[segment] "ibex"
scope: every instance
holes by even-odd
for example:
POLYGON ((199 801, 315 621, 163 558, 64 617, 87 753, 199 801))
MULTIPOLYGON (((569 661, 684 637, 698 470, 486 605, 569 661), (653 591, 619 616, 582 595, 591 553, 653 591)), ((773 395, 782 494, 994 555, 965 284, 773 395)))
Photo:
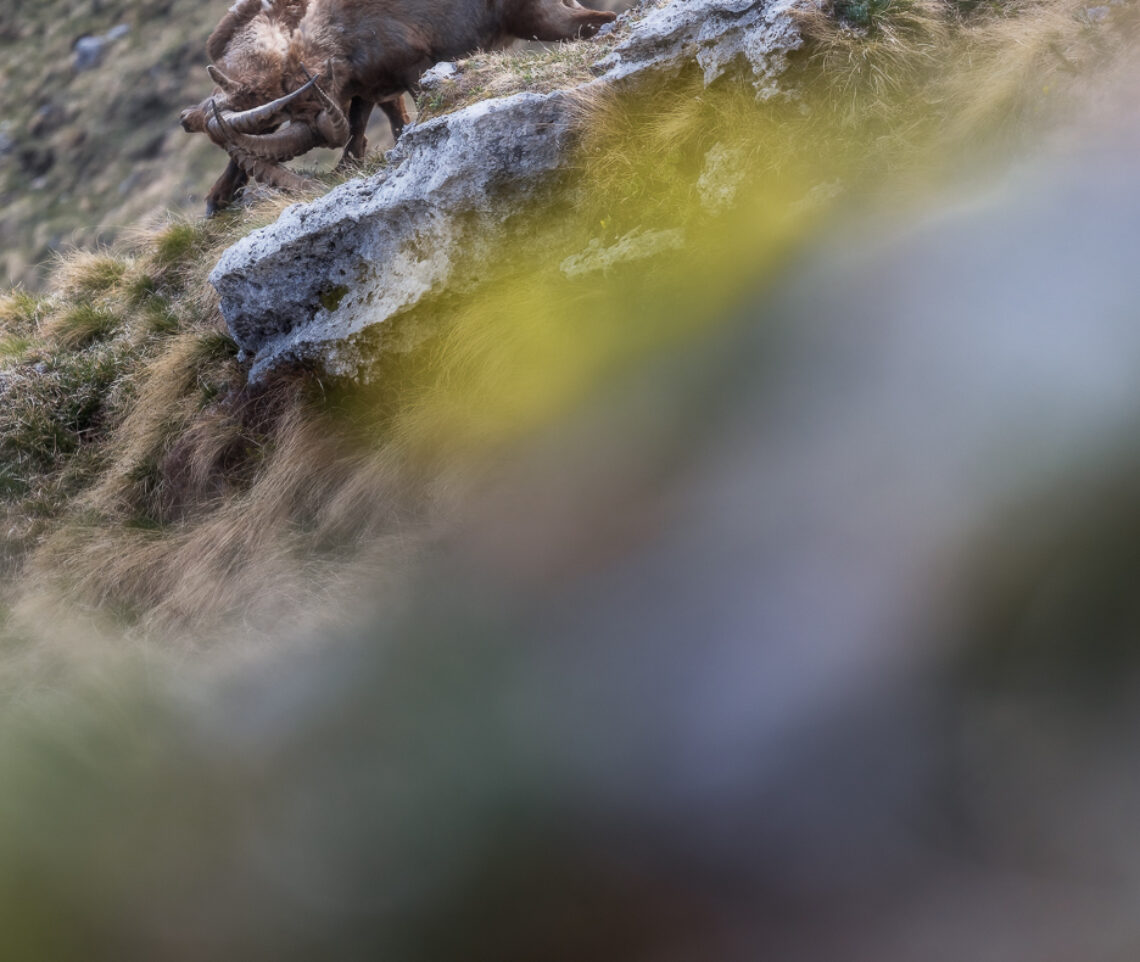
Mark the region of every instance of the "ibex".
POLYGON ((345 147, 342 163, 362 156, 366 150, 365 128, 373 107, 379 105, 388 115, 397 138, 407 120, 402 101, 402 92, 413 89, 422 73, 433 64, 500 46, 515 38, 555 41, 591 36, 616 14, 584 8, 574 0, 237 0, 207 41, 208 70, 217 87, 210 99, 181 113, 182 127, 191 132, 204 131, 230 154, 230 164, 207 195, 207 216, 229 203, 235 191, 251 177, 282 189, 298 189, 307 181, 281 164, 316 147, 345 147))

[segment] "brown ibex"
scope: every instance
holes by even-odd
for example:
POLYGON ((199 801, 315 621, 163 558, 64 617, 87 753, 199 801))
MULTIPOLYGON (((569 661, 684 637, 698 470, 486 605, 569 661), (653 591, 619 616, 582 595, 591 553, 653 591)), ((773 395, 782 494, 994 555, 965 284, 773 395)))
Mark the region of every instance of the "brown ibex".
POLYGON ((591 36, 616 14, 584 8, 574 0, 237 0, 210 37, 206 49, 212 64, 207 68, 217 87, 212 97, 182 113, 181 122, 186 131, 204 131, 230 154, 230 164, 207 195, 207 215, 228 204, 236 190, 250 177, 283 189, 297 189, 307 181, 281 164, 316 147, 345 147, 342 162, 363 156, 366 148, 365 128, 373 107, 379 105, 388 116, 397 137, 407 120, 401 97, 432 64, 500 46, 515 38, 555 41, 591 36))

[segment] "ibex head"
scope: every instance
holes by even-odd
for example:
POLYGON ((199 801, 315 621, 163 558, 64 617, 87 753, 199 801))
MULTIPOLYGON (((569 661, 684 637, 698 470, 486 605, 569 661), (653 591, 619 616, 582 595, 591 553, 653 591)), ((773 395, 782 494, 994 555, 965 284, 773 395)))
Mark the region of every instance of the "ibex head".
MULTIPOLYGON (((282 187, 297 187, 297 176, 279 165, 317 147, 342 147, 349 138, 349 124, 343 110, 322 88, 322 76, 311 74, 301 65, 306 80, 289 93, 266 101, 254 86, 234 81, 213 64, 206 68, 217 86, 214 96, 182 112, 180 120, 184 129, 191 132, 204 132, 217 144, 227 150, 233 160, 249 175, 282 187)), ((328 64, 324 76, 332 76, 332 66, 328 64)))
POLYGON ((318 146, 341 147, 349 138, 349 125, 342 105, 326 92, 334 81, 332 61, 326 62, 323 74, 314 77, 305 67, 305 36, 297 24, 308 6, 308 0, 239 0, 229 11, 208 42, 207 49, 215 63, 206 68, 216 87, 212 96, 181 113, 181 127, 190 132, 203 132, 229 153, 232 162, 247 175, 280 187, 296 188, 305 181, 280 165, 318 146))

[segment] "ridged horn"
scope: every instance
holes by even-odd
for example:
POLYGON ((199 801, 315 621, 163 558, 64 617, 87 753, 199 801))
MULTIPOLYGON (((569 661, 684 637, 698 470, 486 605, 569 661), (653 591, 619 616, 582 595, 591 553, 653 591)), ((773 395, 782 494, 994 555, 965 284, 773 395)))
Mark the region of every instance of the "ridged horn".
POLYGON ((255 134, 272 125, 277 115, 294 101, 316 86, 318 77, 309 79, 303 86, 270 102, 260 106, 241 111, 227 111, 224 115, 225 125, 238 134, 255 134))
POLYGON ((237 146, 230 154, 236 164, 252 178, 279 190, 303 190, 312 185, 312 181, 280 165, 263 160, 259 157, 252 157, 237 146))
POLYGON ((320 134, 309 125, 289 125, 272 133, 256 135, 243 133, 232 128, 227 117, 213 104, 214 117, 209 123, 209 129, 217 131, 232 156, 235 148, 250 156, 272 163, 289 160, 323 143, 320 134))
MULTIPOLYGON (((313 83, 315 92, 325 108, 318 117, 317 126, 328 147, 341 147, 348 141, 350 134, 350 125, 339 105, 324 91, 319 82, 321 78, 312 76, 302 63, 300 68, 308 80, 313 83)), ((327 61, 325 76, 331 80, 334 76, 332 62, 327 61)))
POLYGON ((311 186, 310 180, 278 164, 250 155, 239 147, 234 146, 230 150, 231 159, 250 177, 255 180, 284 191, 299 192, 311 186))

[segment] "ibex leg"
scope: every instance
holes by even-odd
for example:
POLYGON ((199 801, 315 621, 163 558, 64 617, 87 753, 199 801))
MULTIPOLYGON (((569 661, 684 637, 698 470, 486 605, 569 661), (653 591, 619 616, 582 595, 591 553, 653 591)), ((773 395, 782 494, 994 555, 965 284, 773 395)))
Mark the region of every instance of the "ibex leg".
POLYGON ((236 192, 248 182, 249 176, 232 157, 225 170, 209 191, 206 198, 206 216, 211 217, 231 203, 236 192))

